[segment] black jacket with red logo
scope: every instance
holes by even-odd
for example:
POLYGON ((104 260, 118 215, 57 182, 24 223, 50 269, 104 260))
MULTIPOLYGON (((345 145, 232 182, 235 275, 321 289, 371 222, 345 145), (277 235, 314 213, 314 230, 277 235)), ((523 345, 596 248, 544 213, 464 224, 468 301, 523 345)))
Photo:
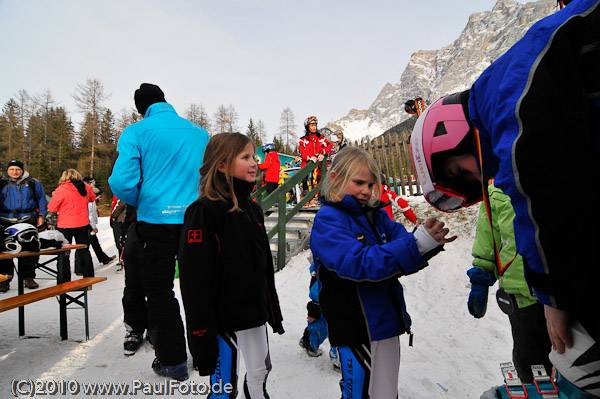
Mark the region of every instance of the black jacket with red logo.
POLYGON ((186 316, 187 330, 189 348, 201 375, 209 375, 214 372, 218 356, 217 333, 239 331, 260 326, 268 322, 275 332, 283 333, 282 317, 274 281, 274 270, 272 257, 264 223, 264 216, 261 207, 249 199, 251 184, 234 178, 234 187, 240 211, 229 211, 233 206, 232 201, 213 201, 203 197, 190 205, 185 214, 178 260, 181 293, 186 316))

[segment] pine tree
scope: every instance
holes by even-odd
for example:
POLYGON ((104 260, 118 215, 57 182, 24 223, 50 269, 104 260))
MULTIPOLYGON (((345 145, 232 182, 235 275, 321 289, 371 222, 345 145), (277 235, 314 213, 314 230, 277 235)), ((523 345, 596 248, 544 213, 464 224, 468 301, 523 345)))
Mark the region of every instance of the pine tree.
POLYGON ((285 150, 284 145, 280 138, 276 136, 273 139, 273 143, 274 147, 277 152, 285 153, 285 150))
POLYGON ((255 147, 259 147, 263 144, 259 136, 256 128, 254 125, 252 118, 250 118, 246 133, 247 136, 251 139, 254 144, 255 147))

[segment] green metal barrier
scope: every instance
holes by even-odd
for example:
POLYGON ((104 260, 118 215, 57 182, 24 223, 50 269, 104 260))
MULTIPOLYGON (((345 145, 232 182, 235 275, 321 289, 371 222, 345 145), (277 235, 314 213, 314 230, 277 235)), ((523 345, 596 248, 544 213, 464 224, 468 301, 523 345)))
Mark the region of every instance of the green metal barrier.
POLYGON ((300 209, 313 198, 317 195, 326 176, 327 172, 327 159, 325 158, 321 163, 310 163, 302 168, 264 199, 262 197, 266 187, 262 187, 254 191, 250 196, 260 205, 265 213, 275 204, 278 203, 278 221, 276 226, 267 233, 269 240, 276 234, 278 234, 277 270, 281 270, 285 267, 286 257, 286 225, 300 209), (300 183, 303 179, 314 171, 321 164, 321 181, 295 206, 288 211, 286 204, 286 195, 295 185, 300 183))

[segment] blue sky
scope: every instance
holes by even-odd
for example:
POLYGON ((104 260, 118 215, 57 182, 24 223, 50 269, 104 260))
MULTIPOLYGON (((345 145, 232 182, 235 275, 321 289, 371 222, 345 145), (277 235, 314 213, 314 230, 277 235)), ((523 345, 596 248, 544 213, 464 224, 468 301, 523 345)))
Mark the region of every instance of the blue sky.
POLYGON ((22 88, 34 95, 50 89, 55 99, 69 110, 75 122, 81 121, 71 96, 77 85, 89 78, 98 79, 111 96, 105 103, 114 112, 133 107, 133 92, 143 81, 158 84, 181 115, 191 103, 202 104, 211 118, 219 105, 233 105, 239 114, 239 130, 245 131, 249 119, 262 120, 271 136, 278 130, 281 111, 289 106, 294 113, 300 134, 303 120, 310 115, 317 115, 321 126, 345 116, 351 109, 367 109, 386 82, 397 83, 413 52, 440 48, 456 39, 472 13, 491 10, 496 0, 432 0, 428 1, 386 0, 359 1, 219 0, 103 0, 0 0, 0 32, 3 38, 2 62, 0 66, 0 100, 1 106, 22 88))

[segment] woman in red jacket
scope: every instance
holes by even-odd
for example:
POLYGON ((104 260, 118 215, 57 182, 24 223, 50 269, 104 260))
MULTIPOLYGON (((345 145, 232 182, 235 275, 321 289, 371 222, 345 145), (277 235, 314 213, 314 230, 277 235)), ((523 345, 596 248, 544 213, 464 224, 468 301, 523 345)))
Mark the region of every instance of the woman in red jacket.
MULTIPOLYGON (((48 210, 55 213, 58 212, 58 218, 57 225, 58 229, 70 243, 74 237, 77 244, 85 244, 86 248, 76 250, 76 263, 82 266, 80 271, 76 265, 75 273, 84 277, 94 277, 94 272, 92 259, 88 248, 89 244, 89 228, 88 203, 95 201, 96 196, 93 192, 91 187, 83 182, 80 173, 73 169, 68 169, 63 172, 59 181, 59 185, 54 192, 52 198, 48 204, 48 210)), ((68 252, 66 253, 67 265, 70 265, 68 252)))

